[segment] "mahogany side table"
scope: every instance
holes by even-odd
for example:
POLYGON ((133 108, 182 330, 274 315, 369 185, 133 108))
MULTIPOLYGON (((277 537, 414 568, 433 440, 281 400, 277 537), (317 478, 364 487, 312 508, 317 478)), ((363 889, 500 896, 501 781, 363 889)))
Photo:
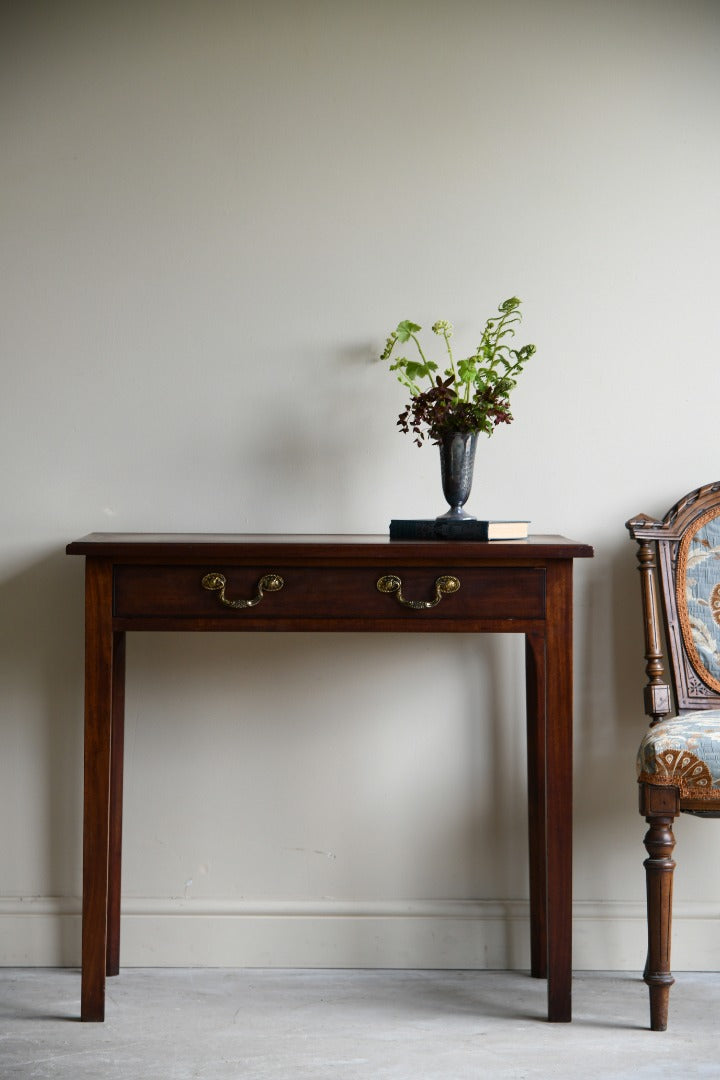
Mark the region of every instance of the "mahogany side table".
POLYGON ((548 980, 548 1020, 563 1022, 571 1020, 572 850, 572 560, 593 555, 592 547, 557 536, 534 536, 522 541, 391 541, 387 536, 345 535, 126 534, 94 533, 68 545, 67 553, 85 556, 85 706, 82 973, 81 1019, 104 1021, 106 976, 119 973, 125 646, 126 631, 298 631, 424 633, 524 633, 527 712, 531 975, 548 980))

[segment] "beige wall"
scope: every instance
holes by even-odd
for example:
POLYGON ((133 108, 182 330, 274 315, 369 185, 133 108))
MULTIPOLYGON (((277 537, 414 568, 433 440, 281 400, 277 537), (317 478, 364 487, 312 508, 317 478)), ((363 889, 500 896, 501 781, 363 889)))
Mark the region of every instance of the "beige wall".
MULTIPOLYGON (((91 530, 384 531, 391 516, 431 515, 443 509, 435 450, 417 450, 394 431, 404 393, 375 359, 398 319, 454 321, 458 344, 471 350, 493 306, 514 292, 524 299, 524 338, 539 345, 514 398, 515 424, 480 446, 471 508, 481 516, 530 516, 535 531, 559 532, 596 545, 596 560, 577 566, 575 962, 577 967, 642 967, 642 822, 636 812, 633 758, 643 728, 641 631, 634 555, 622 524, 636 510, 659 515, 684 491, 717 477, 720 11, 715 3, 460 2, 280 2, 26 5, 5 20, 0 59, 2 457, 0 555, 0 852, 0 963, 77 963, 81 850, 82 562, 63 556, 64 543, 91 530)), ((128 963, 408 964, 527 966, 522 645, 516 639, 137 635, 129 641, 124 955, 128 963)), ((676 967, 720 967, 720 865, 701 856, 713 826, 685 818, 678 827, 676 967)))

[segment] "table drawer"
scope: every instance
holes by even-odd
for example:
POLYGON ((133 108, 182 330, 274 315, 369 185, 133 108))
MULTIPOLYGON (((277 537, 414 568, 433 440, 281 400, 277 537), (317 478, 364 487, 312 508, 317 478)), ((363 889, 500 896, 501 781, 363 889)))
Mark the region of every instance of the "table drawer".
POLYGON ((405 567, 389 564, 385 567, 346 567, 259 565, 160 566, 133 564, 114 567, 114 613, 117 618, 175 617, 240 620, 256 618, 374 618, 378 619, 529 618, 545 617, 545 570, 532 567, 405 567), (451 576, 460 586, 445 582, 438 587, 438 579, 451 576), (378 582, 385 577, 384 592, 378 588, 378 582))

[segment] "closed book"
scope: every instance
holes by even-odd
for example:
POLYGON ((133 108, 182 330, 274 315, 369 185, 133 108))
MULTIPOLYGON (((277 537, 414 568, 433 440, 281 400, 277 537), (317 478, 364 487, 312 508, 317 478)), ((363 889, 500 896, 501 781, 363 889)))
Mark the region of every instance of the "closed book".
POLYGON ((490 520, 472 520, 451 521, 439 519, 393 519, 390 523, 389 535, 391 539, 451 539, 481 541, 526 539, 529 531, 529 521, 490 520))

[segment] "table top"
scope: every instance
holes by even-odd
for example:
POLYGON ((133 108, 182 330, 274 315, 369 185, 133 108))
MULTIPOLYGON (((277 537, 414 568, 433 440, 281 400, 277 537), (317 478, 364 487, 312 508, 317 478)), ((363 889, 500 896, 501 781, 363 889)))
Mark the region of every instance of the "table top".
POLYGON ((176 560, 180 557, 246 557, 254 552, 268 558, 292 555, 315 559, 377 556, 385 558, 433 559, 462 558, 499 560, 516 559, 563 559, 593 556, 593 547, 556 535, 533 535, 523 540, 470 541, 466 540, 395 540, 384 534, 245 534, 223 533, 117 533, 93 532, 67 545, 66 554, 138 560, 144 558, 176 560))

